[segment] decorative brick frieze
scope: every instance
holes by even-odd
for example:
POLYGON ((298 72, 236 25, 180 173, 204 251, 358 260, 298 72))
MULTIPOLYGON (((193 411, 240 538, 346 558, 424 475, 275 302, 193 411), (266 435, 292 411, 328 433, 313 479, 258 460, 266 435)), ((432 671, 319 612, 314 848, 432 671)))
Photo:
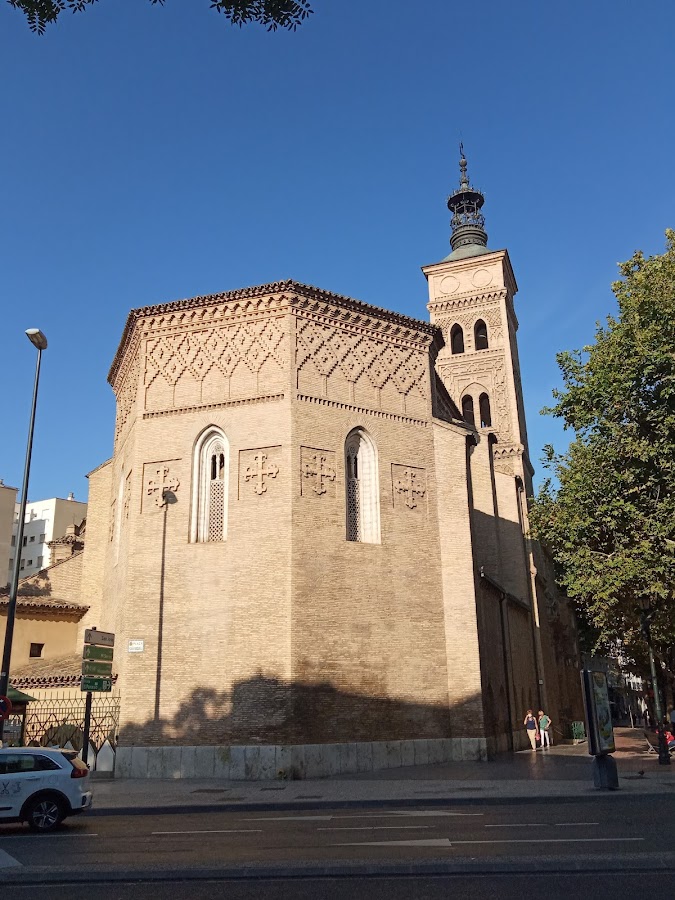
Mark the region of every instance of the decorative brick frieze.
POLYGON ((190 413, 223 409, 247 405, 278 401, 284 399, 284 393, 278 393, 254 397, 244 398, 213 403, 209 403, 191 406, 152 411, 143 414, 143 419, 151 419, 161 417, 172 416, 190 413))
POLYGON ((317 397, 298 393, 296 398, 298 401, 316 404, 331 407, 338 409, 349 410, 359 414, 386 420, 400 422, 407 424, 426 428, 429 424, 428 421, 395 414, 385 411, 372 409, 331 400, 323 397, 317 397))
MULTIPOLYGON (((418 347, 397 343, 387 335, 386 340, 378 339, 375 330, 367 328, 363 325, 352 329, 329 327, 322 323, 311 319, 298 319, 296 331, 296 367, 300 371, 306 363, 311 362, 326 381, 337 369, 349 383, 354 384, 364 376, 378 392, 390 380, 398 393, 405 396, 416 390, 423 399, 428 398, 428 357, 418 347)), ((424 335, 427 347, 429 342, 428 335, 424 335)))

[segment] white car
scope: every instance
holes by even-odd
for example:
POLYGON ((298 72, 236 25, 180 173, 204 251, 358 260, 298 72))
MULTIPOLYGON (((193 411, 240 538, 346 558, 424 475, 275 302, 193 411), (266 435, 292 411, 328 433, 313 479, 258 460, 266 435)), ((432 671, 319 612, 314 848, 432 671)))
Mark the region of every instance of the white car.
POLYGON ((0 823, 12 821, 25 821, 34 831, 45 832, 56 827, 68 816, 90 809, 93 795, 89 789, 89 769, 74 751, 34 747, 0 749, 0 823))

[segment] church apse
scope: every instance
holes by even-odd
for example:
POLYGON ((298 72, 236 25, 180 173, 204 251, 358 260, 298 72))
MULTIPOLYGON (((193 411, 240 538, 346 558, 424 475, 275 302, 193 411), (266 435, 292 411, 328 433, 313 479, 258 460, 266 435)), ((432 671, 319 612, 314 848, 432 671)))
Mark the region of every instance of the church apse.
MULTIPOLYGON (((431 324, 290 280, 132 311, 109 377, 118 399, 115 450, 110 466, 99 610, 100 625, 109 623, 121 643, 142 641, 143 652, 119 655, 123 726, 119 760, 122 774, 135 774, 133 759, 145 760, 146 773, 174 777, 175 751, 179 753, 179 775, 195 774, 197 751, 213 772, 237 772, 230 777, 274 777, 276 768, 286 773, 327 774, 454 758, 482 758, 506 728, 500 668, 481 665, 500 620, 492 605, 481 610, 476 578, 483 565, 521 602, 509 627, 522 644, 530 626, 527 559, 523 551, 516 478, 526 481, 527 458, 515 339, 514 280, 506 251, 490 251, 483 227, 481 194, 469 186, 464 167, 459 191, 453 195, 453 253, 427 268, 431 324)), ((510 669, 514 695, 536 689, 532 655, 510 669)))

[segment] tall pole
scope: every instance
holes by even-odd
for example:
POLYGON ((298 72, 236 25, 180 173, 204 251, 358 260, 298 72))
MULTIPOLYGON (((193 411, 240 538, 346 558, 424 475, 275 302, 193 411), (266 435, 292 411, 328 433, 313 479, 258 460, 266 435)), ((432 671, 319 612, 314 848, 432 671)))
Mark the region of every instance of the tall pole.
MULTIPOLYGON (((16 610, 25 519, 34 429, 42 351, 46 348, 47 342, 41 332, 33 329, 25 332, 38 351, 32 400, 28 437, 20 504, 12 577, 10 587, 2 664, 0 672, 0 696, 6 696, 9 688, 9 675, 16 610)), ((3 737, 4 720, 0 717, 0 743, 3 737)))
POLYGON ((82 760, 85 764, 88 764, 89 743, 90 739, 90 732, 92 705, 92 700, 93 696, 91 691, 86 692, 84 725, 83 729, 82 760))
POLYGON ((651 637, 650 617, 649 613, 643 613, 642 620, 642 627, 644 632, 648 647, 650 667, 654 698, 654 709, 657 722, 658 750, 658 760, 660 765, 670 765, 670 756, 665 737, 663 723, 663 711, 661 703, 660 690, 655 661, 651 637))

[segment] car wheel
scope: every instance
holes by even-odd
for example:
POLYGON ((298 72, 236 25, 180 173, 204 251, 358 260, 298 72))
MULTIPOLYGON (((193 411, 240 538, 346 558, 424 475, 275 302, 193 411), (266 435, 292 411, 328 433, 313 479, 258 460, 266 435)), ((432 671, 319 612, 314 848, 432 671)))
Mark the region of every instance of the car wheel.
POLYGON ((47 796, 43 796, 31 801, 26 810, 25 818, 30 828, 35 831, 40 832, 46 832, 55 828, 62 822, 65 817, 65 811, 62 802, 56 798, 47 796))

